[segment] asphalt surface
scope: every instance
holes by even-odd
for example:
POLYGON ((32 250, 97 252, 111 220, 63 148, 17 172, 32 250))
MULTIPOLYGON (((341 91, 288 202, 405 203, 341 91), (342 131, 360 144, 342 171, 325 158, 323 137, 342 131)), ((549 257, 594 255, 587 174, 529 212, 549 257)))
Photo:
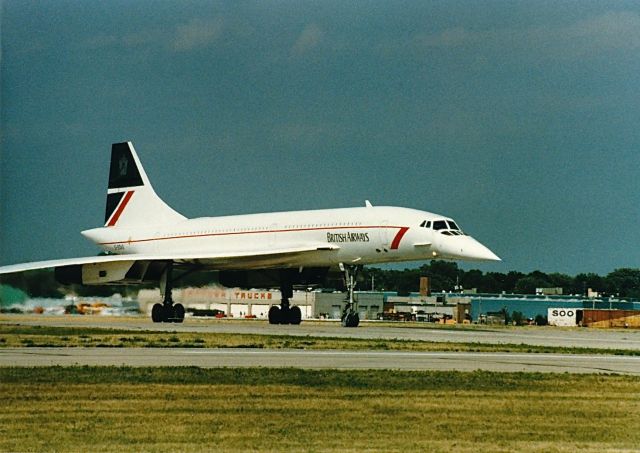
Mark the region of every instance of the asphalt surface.
MULTIPOLYGON (((249 367, 299 367, 313 369, 382 369, 470 371, 474 370, 588 373, 617 373, 640 375, 640 357, 590 354, 467 353, 449 352, 294 350, 246 349, 152 348, 26 348, 0 348, 0 366, 49 366, 53 365, 148 366, 249 367)), ((394 326, 372 322, 363 322, 359 328, 342 328, 338 322, 303 322, 300 326, 270 325, 266 321, 245 320, 220 320, 187 318, 183 324, 155 324, 145 317, 55 316, 18 316, 1 316, 0 324, 69 327, 94 327, 135 331, 188 332, 378 339, 495 344, 511 344, 608 349, 640 350, 640 331, 542 327, 524 328, 472 326, 439 327, 427 324, 401 324, 394 326)))
POLYGON ((281 335, 373 339, 389 339, 436 342, 449 342, 495 344, 520 344, 542 346, 573 347, 608 349, 640 350, 640 330, 635 330, 543 327, 524 327, 454 326, 442 328, 428 324, 418 324, 414 323, 392 327, 375 322, 364 322, 357 328, 342 328, 338 322, 303 322, 300 326, 280 325, 269 325, 266 321, 244 320, 235 321, 187 318, 183 324, 172 324, 154 323, 145 317, 134 317, 120 318, 116 317, 84 316, 42 316, 38 317, 4 316, 0 319, 0 324, 14 324, 71 327, 93 327, 147 331, 228 333, 266 335, 281 335))
POLYGON ((17 366, 21 367, 86 365, 93 366, 196 366, 205 368, 224 367, 294 367, 312 369, 387 369, 410 370, 448 370, 465 371, 482 370, 504 372, 610 373, 640 375, 640 357, 625 356, 500 353, 412 352, 307 350, 219 349, 163 348, 0 348, 0 366, 17 366))

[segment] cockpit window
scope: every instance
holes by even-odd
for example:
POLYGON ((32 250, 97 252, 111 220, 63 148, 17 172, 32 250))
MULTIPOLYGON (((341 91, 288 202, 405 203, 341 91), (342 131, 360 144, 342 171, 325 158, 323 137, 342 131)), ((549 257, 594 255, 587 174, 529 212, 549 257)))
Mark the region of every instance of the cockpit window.
POLYGON ((427 228, 431 228, 431 221, 427 221, 425 227, 427 228))
MULTIPOLYGON (((441 234, 449 236, 466 236, 466 235, 453 220, 437 220, 433 222, 433 229, 440 232, 441 234)), ((432 222, 426 222, 426 227, 429 228, 431 223, 432 222)))
POLYGON ((420 227, 425 227, 426 223, 426 220, 424 221, 420 224, 420 227))
POLYGON ((445 221, 443 220, 438 220, 433 222, 433 229, 436 230, 444 230, 448 229, 448 227, 445 221))

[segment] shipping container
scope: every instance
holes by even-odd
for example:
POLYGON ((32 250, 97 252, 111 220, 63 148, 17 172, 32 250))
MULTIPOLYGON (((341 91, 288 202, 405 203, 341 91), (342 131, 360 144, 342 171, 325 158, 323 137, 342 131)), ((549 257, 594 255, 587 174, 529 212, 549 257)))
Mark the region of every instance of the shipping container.
POLYGON ((583 309, 583 320, 582 325, 589 327, 612 328, 640 328, 640 313, 636 310, 601 310, 583 309))

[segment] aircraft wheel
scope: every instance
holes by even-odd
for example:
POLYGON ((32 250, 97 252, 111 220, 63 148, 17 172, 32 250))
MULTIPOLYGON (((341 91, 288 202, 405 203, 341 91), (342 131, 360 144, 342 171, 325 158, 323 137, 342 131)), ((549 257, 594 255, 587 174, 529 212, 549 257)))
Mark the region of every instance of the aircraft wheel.
POLYGON ((342 326, 345 327, 357 327, 359 324, 359 317, 358 313, 353 313, 351 312, 346 314, 342 320, 342 326))
POLYGON ((299 307, 298 306, 294 306, 290 308, 289 316, 289 320, 290 324, 297 325, 301 324, 302 316, 301 311, 299 307))
POLYGON ((281 311, 279 307, 277 306, 272 306, 269 310, 268 315, 269 323, 272 324, 280 324, 282 320, 281 311))
POLYGON ((168 323, 173 322, 174 314, 174 309, 173 305, 165 305, 163 308, 163 317, 162 322, 164 322, 168 323))
POLYGON ((174 322, 178 323, 182 323, 184 320, 185 314, 185 310, 183 305, 178 303, 179 304, 175 304, 173 308, 174 312, 174 322))
POLYGON ((157 303, 155 304, 154 304, 152 308, 152 312, 151 316, 154 323, 162 322, 163 314, 163 307, 161 304, 157 303))
POLYGON ((287 306, 287 307, 283 308, 281 305, 280 310, 280 324, 290 324, 291 322, 291 308, 287 306))

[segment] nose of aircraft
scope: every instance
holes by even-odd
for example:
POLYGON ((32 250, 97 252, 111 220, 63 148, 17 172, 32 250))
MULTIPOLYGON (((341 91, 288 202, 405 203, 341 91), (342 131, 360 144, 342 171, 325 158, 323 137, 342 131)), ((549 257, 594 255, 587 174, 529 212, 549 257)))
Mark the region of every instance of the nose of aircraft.
POLYGON ((488 248, 473 238, 468 238, 471 240, 469 245, 466 246, 466 250, 463 252, 469 259, 485 261, 501 261, 501 259, 488 248))
POLYGON ((501 261, 501 259, 488 248, 470 236, 451 236, 446 238, 441 245, 442 247, 442 254, 451 258, 472 261, 501 261))

